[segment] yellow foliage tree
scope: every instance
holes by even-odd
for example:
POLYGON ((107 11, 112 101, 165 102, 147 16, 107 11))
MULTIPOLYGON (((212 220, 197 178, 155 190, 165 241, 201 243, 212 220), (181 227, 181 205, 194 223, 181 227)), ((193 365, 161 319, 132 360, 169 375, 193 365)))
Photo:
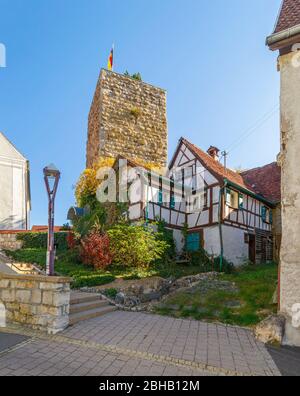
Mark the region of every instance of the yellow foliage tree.
POLYGON ((92 168, 88 168, 84 170, 80 176, 78 181, 76 185, 75 192, 76 201, 79 206, 82 207, 89 203, 89 200, 94 198, 98 187, 102 181, 97 177, 98 171, 102 168, 108 167, 112 167, 115 161, 115 158, 102 158, 97 159, 99 160, 94 164, 92 168))
MULTIPOLYGON (((78 207, 83 207, 91 202, 95 198, 97 189, 100 184, 103 180, 97 178, 98 171, 103 168, 109 168, 113 166, 116 158, 108 157, 99 157, 99 158, 92 168, 88 168, 84 170, 80 176, 75 188, 75 196, 78 207)), ((147 162, 141 159, 134 161, 136 164, 151 170, 159 174, 164 173, 164 169, 163 171, 158 164, 147 162)))

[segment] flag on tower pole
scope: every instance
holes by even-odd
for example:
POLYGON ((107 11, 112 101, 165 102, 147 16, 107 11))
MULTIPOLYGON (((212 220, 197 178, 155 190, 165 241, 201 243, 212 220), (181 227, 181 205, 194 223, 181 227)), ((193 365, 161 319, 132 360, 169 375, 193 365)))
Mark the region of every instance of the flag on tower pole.
POLYGON ((108 70, 113 71, 114 59, 114 46, 113 44, 108 60, 108 64, 107 66, 108 70))

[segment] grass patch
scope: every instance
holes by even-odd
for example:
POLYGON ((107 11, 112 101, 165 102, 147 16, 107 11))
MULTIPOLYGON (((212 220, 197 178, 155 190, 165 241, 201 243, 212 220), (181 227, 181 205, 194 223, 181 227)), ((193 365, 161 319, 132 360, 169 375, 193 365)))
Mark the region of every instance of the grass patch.
MULTIPOLYGON (((55 272, 60 275, 64 276, 68 276, 73 278, 72 288, 89 287, 97 286, 107 284, 115 280, 115 277, 110 272, 104 271, 96 271, 91 267, 86 266, 78 262, 76 257, 68 252, 64 251, 60 251, 56 253, 58 258, 55 262, 55 272)), ((13 258, 15 260, 21 262, 35 263, 45 270, 46 254, 46 249, 22 249, 15 251, 6 251, 6 254, 13 258)))
MULTIPOLYGON (((199 266, 178 265, 175 263, 156 263, 148 269, 112 266, 106 270, 96 270, 92 267, 86 266, 79 262, 77 256, 70 251, 57 251, 57 259, 55 262, 55 270, 58 275, 69 276, 73 278, 72 288, 100 286, 112 282, 117 278, 121 278, 127 280, 136 280, 155 276, 159 276, 165 278, 178 278, 199 273, 199 266)), ((6 251, 6 254, 11 257, 16 261, 21 262, 33 263, 38 265, 45 270, 46 254, 46 249, 29 248, 14 251, 6 251)))
POLYGON ((248 326, 254 326, 267 316, 272 313, 276 312, 277 307, 271 303, 272 296, 276 288, 277 274, 277 265, 273 264, 264 264, 264 265, 244 267, 229 275, 221 275, 219 280, 227 282, 233 286, 232 290, 223 290, 217 289, 209 290, 205 293, 201 290, 196 288, 192 291, 179 292, 166 300, 163 305, 156 308, 156 312, 165 315, 170 315, 184 318, 189 317, 199 320, 215 321, 233 325, 248 326))

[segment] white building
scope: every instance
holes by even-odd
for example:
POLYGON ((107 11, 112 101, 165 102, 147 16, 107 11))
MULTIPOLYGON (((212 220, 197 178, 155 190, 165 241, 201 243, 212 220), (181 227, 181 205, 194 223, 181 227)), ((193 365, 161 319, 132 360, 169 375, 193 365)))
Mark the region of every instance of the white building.
POLYGON ((0 131, 0 230, 20 230, 29 229, 29 216, 31 207, 30 194, 29 169, 29 162, 0 131))

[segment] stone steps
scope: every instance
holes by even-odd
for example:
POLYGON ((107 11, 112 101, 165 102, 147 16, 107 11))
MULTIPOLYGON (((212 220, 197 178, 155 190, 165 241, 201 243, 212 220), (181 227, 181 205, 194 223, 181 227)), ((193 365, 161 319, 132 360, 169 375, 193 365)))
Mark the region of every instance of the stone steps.
POLYGON ((70 305, 69 325, 73 325, 79 322, 101 316, 114 311, 117 309, 115 306, 111 305, 105 300, 101 298, 101 295, 97 294, 88 293, 80 292, 71 292, 70 305))
POLYGON ((108 304, 105 300, 96 300, 94 301, 93 301, 81 303, 70 305, 70 314, 82 312, 109 305, 108 304))

